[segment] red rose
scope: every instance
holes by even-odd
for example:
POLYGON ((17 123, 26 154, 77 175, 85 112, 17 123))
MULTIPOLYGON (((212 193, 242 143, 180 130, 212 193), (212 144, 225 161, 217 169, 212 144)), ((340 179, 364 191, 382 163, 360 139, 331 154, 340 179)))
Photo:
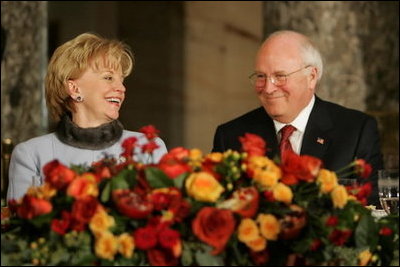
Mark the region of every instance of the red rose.
POLYGON ((186 149, 181 147, 176 147, 178 148, 171 149, 169 153, 164 155, 160 160, 158 167, 160 169, 169 177, 173 179, 182 174, 190 171, 191 169, 187 162, 187 158, 189 157, 189 150, 186 149))
POLYGON ((338 217, 336 216, 329 216, 327 219, 326 224, 325 222, 326 226, 336 226, 338 223, 338 217))
POLYGON ((329 236, 329 240, 334 244, 337 246, 343 246, 347 241, 352 234, 352 231, 350 230, 342 230, 334 229, 329 236))
POLYGON ((238 210, 234 210, 234 212, 241 215, 242 217, 247 218, 251 218, 255 216, 258 210, 259 204, 259 194, 258 190, 254 187, 248 187, 246 188, 241 188, 236 191, 239 198, 245 205, 239 209, 238 210))
POLYGON ((75 177, 76 173, 62 164, 57 160, 53 160, 45 165, 43 168, 43 172, 45 176, 45 181, 48 183, 57 190, 65 188, 75 177))
POLYGON ((145 126, 139 129, 139 132, 144 133, 147 138, 147 139, 151 140, 157 137, 159 133, 159 130, 157 129, 152 125, 147 125, 149 126, 145 126))
POLYGON ((180 242, 180 233, 175 230, 168 228, 164 228, 159 232, 158 237, 159 242, 162 247, 167 249, 171 249, 180 242))
POLYGON ((96 198, 92 196, 86 196, 86 197, 78 199, 74 202, 72 207, 72 211, 71 213, 74 219, 75 220, 81 223, 86 224, 89 222, 95 213, 97 209, 99 204, 97 198, 96 198))
POLYGON ((388 236, 392 235, 393 231, 391 228, 385 226, 381 228, 379 232, 380 235, 384 236, 388 236))
POLYGON ((192 223, 192 229, 195 235, 201 240, 209 245, 215 247, 211 254, 216 255, 220 253, 224 248, 234 230, 235 224, 234 218, 232 212, 229 210, 221 210, 216 208, 210 207, 204 207, 198 212, 196 217, 192 223))
POLYGON ((266 144, 264 140, 259 136, 254 134, 249 133, 245 133, 244 137, 239 137, 239 141, 241 142, 242 146, 242 150, 247 153, 248 153, 249 156, 264 156, 266 151, 266 144))
POLYGON ((356 174, 365 179, 369 177, 372 171, 372 169, 371 165, 366 162, 366 161, 362 159, 359 159, 355 160, 355 170, 356 174))
POLYGON ((319 159, 311 156, 305 155, 300 156, 293 152, 289 151, 285 155, 285 159, 282 163, 281 168, 283 173, 283 177, 281 180, 281 182, 287 185, 291 185, 296 184, 301 180, 309 182, 313 182, 316 178, 322 165, 322 161, 319 159))
POLYGON ((155 149, 159 148, 159 145, 155 143, 157 142, 151 141, 143 145, 142 146, 142 152, 145 153, 152 153, 155 149))
POLYGON ((157 245, 157 230, 155 227, 147 226, 146 227, 138 228, 138 229, 134 231, 133 236, 134 236, 135 244, 137 248, 143 250, 147 250, 153 248, 157 245))
POLYGON ((40 215, 46 214, 51 212, 53 207, 52 206, 52 205, 49 201, 31 196, 27 195, 26 194, 23 198, 22 203, 16 207, 16 212, 19 217, 26 219, 31 219, 40 215))
POLYGON ((256 252, 252 250, 249 251, 250 256, 253 262, 256 266, 262 266, 266 264, 269 260, 269 253, 267 249, 264 249, 264 250, 257 252, 256 252))
POLYGON ((321 247, 322 243, 323 242, 319 239, 314 239, 311 244, 310 246, 310 250, 312 251, 316 251, 321 247))
POLYGON ((124 215, 134 219, 141 219, 145 218, 152 212, 153 208, 153 204, 149 201, 144 198, 137 193, 126 189, 117 189, 112 192, 112 196, 113 200, 117 207, 118 211, 124 215))
POLYGON ((53 219, 51 223, 51 229, 55 232, 61 235, 64 235, 67 231, 71 223, 71 214, 65 211, 62 211, 62 219, 53 219))
POLYGON ((162 249, 151 249, 147 251, 147 255, 151 266, 178 266, 178 260, 177 258, 173 256, 172 252, 170 250, 162 249))
POLYGON ((121 156, 126 157, 124 158, 129 158, 133 156, 135 145, 136 147, 137 138, 135 137, 129 137, 123 141, 122 145, 121 145, 124 150, 122 154, 121 152, 121 156))

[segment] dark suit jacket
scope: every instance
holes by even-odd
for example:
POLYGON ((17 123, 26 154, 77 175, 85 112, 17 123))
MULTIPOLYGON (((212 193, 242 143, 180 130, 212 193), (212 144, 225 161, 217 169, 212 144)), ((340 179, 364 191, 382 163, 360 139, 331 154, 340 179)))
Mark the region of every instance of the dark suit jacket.
MULTIPOLYGON (((373 185, 373 192, 369 199, 369 203, 374 204, 378 204, 377 181, 377 170, 383 169, 383 162, 380 148, 379 135, 376 120, 372 117, 362 112, 346 108, 330 102, 324 101, 317 97, 305 130, 301 151, 301 154, 310 155, 321 159, 324 163, 324 168, 335 171, 345 166, 356 158, 363 159, 373 166, 373 172, 369 179, 373 185), (317 140, 319 138, 323 139, 324 143, 320 144, 317 140)), ((279 154, 278 143, 273 121, 266 112, 264 108, 260 107, 226 123, 218 126, 214 138, 213 152, 221 152, 228 149, 241 150, 241 145, 238 138, 246 133, 252 133, 260 136, 267 142, 267 156, 272 159, 279 154)))

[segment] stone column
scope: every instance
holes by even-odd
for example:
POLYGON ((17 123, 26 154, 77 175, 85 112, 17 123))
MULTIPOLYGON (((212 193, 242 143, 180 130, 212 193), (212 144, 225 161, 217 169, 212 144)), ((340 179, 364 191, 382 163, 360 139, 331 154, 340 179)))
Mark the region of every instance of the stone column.
POLYGON ((399 130, 398 117, 399 111, 398 105, 399 95, 399 57, 399 2, 359 1, 355 2, 327 1, 269 1, 264 3, 264 37, 277 30, 287 29, 299 31, 310 37, 319 46, 324 62, 324 74, 316 93, 322 98, 352 108, 367 112, 377 118, 380 128, 382 148, 385 157, 390 157, 397 154, 398 160, 399 130))
POLYGON ((15 144, 26 140, 32 137, 45 133, 47 129, 47 112, 45 107, 44 90, 44 79, 47 63, 47 2, 43 1, 1 1, 1 19, 2 29, 5 33, 5 42, 4 53, 1 64, 1 133, 2 139, 7 138, 11 138, 15 144))

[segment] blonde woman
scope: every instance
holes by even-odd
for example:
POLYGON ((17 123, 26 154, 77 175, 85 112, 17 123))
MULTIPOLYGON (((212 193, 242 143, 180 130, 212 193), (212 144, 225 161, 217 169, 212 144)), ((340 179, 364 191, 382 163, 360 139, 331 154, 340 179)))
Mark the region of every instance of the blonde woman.
MULTIPOLYGON (((135 136, 140 140, 144 140, 141 133, 124 130, 122 124, 118 121, 119 111, 124 100, 126 89, 123 83, 125 78, 131 73, 133 66, 133 57, 129 47, 121 41, 106 39, 91 33, 84 33, 65 43, 56 49, 49 63, 46 79, 46 101, 49 112, 58 124, 55 132, 31 139, 16 146, 12 154, 9 172, 10 178, 7 199, 17 199, 23 196, 31 185, 40 185, 43 181, 43 166, 52 160, 57 159, 63 164, 68 166, 72 164, 90 164, 103 158, 106 154, 117 158, 122 152, 121 142, 128 137, 135 136)), ((156 141, 159 147, 154 154, 154 161, 157 162, 163 154, 167 152, 164 142, 158 137, 156 141)))

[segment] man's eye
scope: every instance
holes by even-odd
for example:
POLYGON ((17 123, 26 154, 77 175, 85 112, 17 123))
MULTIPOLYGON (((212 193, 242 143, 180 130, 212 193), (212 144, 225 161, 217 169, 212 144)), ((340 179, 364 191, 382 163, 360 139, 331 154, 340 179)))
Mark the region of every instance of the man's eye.
POLYGON ((264 79, 265 77, 265 75, 263 74, 257 74, 256 77, 258 79, 264 79))
POLYGON ((285 79, 286 75, 280 74, 276 75, 275 74, 275 78, 278 80, 280 80, 285 79))

